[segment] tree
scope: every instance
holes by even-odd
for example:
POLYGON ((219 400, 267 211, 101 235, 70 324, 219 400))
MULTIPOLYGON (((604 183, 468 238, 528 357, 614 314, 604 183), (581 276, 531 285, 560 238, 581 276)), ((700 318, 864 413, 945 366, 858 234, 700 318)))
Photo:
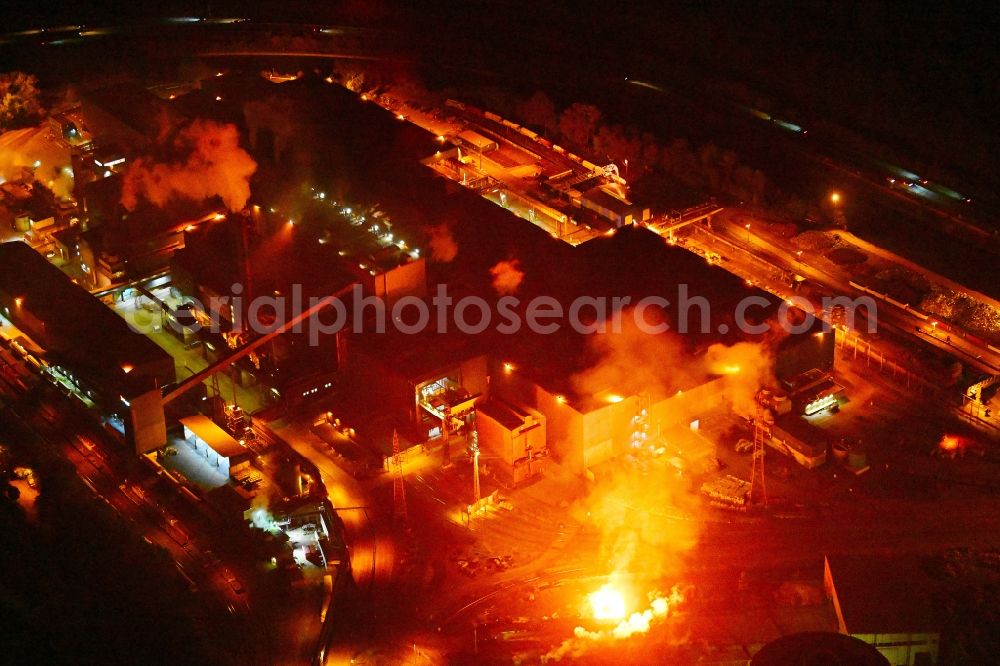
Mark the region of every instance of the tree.
POLYGON ((0 73, 0 129, 6 129, 35 120, 44 112, 39 99, 39 93, 36 76, 16 71, 5 73, 0 73))
POLYGON ((589 148, 591 139, 600 123, 602 116, 600 109, 593 105, 578 103, 574 103, 563 112, 559 119, 559 131, 572 146, 581 149, 589 148))
MULTIPOLYGON (((646 132, 641 135, 641 155, 639 160, 645 170, 651 169, 660 163, 662 150, 660 145, 655 136, 650 133, 646 132)), ((633 175, 633 179, 637 176, 633 175)))
POLYGON ((718 158, 718 165, 720 172, 722 190, 732 190, 733 186, 734 172, 738 166, 740 166, 739 160, 735 152, 728 149, 722 150, 718 158))
POLYGON ((755 205, 762 205, 765 201, 765 196, 767 189, 767 181, 764 173, 758 169, 753 171, 752 190, 752 200, 755 205))
POLYGON ((558 117, 555 106, 551 99, 542 91, 536 91, 531 97, 518 104, 516 111, 522 122, 529 126, 538 128, 550 133, 557 129, 558 117))
POLYGON ((747 201, 756 204, 755 196, 753 188, 754 175, 754 171, 748 166, 741 164, 736 167, 732 179, 733 189, 732 194, 742 201, 747 201))
POLYGON ((712 142, 708 142, 700 147, 698 154, 698 160, 701 179, 714 192, 720 191, 721 177, 721 172, 718 167, 720 150, 712 142))

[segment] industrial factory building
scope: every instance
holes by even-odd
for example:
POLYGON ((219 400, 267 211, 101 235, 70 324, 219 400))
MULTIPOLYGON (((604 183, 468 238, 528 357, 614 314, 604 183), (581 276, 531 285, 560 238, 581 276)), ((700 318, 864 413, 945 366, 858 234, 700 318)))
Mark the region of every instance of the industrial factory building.
POLYGON ((123 83, 84 92, 81 99, 80 114, 88 131, 99 145, 125 145, 141 150, 157 140, 164 128, 164 123, 175 124, 180 118, 175 108, 169 105, 141 85, 130 83, 123 83))
POLYGON ((617 456, 635 449, 661 448, 661 443, 677 429, 697 429, 699 417, 724 406, 726 397, 725 376, 706 377, 704 382, 674 392, 666 396, 641 393, 626 395, 609 390, 588 395, 568 391, 558 392, 545 386, 546 379, 537 380, 530 378, 530 371, 512 371, 497 375, 491 386, 495 394, 507 400, 521 400, 544 418, 546 439, 553 455, 564 467, 576 474, 584 475, 589 470, 617 456))
POLYGON ((193 222, 219 212, 214 202, 190 202, 176 197, 161 207, 142 202, 133 210, 126 210, 122 203, 123 186, 122 175, 137 155, 164 141, 170 131, 186 119, 173 107, 144 88, 134 84, 120 84, 85 92, 74 115, 92 140, 73 148, 74 195, 80 206, 80 223, 61 238, 63 259, 79 258, 87 287, 109 287, 165 269, 172 253, 182 245, 184 228, 193 222))
POLYGON ((42 355, 50 370, 73 384, 81 396, 101 406, 106 413, 122 415, 126 438, 133 446, 144 440, 148 431, 161 432, 164 427, 162 417, 148 422, 140 415, 146 413, 139 407, 152 396, 158 399, 159 389, 175 381, 175 360, 143 334, 131 330, 124 320, 23 242, 0 243, 0 313, 43 350, 42 355))
POLYGON ((591 210, 614 223, 618 227, 647 221, 650 217, 650 210, 646 208, 641 208, 626 199, 611 192, 609 188, 601 187, 595 187, 581 194, 579 201, 579 206, 587 210, 591 210))
POLYGON ((669 362, 677 366, 656 369, 662 377, 657 386, 639 386, 634 383, 578 386, 571 380, 602 361, 593 345, 597 336, 570 331, 567 323, 555 334, 539 334, 524 328, 515 335, 503 335, 489 327, 464 346, 454 331, 421 335, 354 336, 337 351, 346 356, 352 384, 371 387, 385 418, 415 427, 414 440, 435 443, 441 438, 440 407, 420 397, 424 391, 450 407, 478 394, 480 445, 502 460, 506 477, 519 476, 520 461, 539 450, 521 434, 535 423, 544 424, 545 452, 577 475, 629 450, 643 434, 649 446, 669 432, 696 427, 700 416, 726 406, 733 380, 724 369, 707 367, 705 353, 714 344, 759 343, 768 350, 770 370, 782 381, 810 371, 827 373, 833 364, 833 336, 818 336, 820 322, 806 323, 807 332, 788 336, 773 323, 781 301, 683 249, 670 246, 651 231, 627 225, 574 249, 483 198, 473 189, 459 187, 418 163, 439 146, 418 152, 422 142, 409 124, 396 122, 390 113, 341 90, 328 93, 337 112, 352 120, 330 140, 346 152, 362 135, 370 140, 351 165, 355 175, 341 188, 378 201, 391 217, 424 226, 444 224, 454 252, 427 265, 428 283, 446 283, 455 299, 468 294, 494 300, 501 295, 491 278, 491 269, 503 262, 516 265, 521 276, 510 293, 525 303, 536 297, 554 297, 566 310, 575 299, 629 297, 632 305, 651 295, 671 301, 662 316, 676 328, 682 316, 702 317, 670 342, 683 348, 669 362), (747 321, 764 326, 764 334, 748 335, 739 332, 735 313, 745 296, 755 296, 767 305, 746 310, 747 321), (379 175, 359 184, 357 173, 379 175), (408 149, 394 152, 396 144, 408 149))
POLYGON ((253 451, 235 439, 205 415, 196 415, 181 418, 180 422, 183 428, 184 437, 206 461, 224 475, 230 477, 249 466, 253 451))
MULTIPOLYGON (((252 316, 267 325, 274 320, 273 308, 249 309, 253 298, 285 303, 283 317, 308 308, 310 300, 328 296, 358 284, 362 298, 377 297, 389 308, 402 297, 423 298, 426 294, 425 260, 394 245, 382 246, 351 225, 344 223, 340 235, 325 237, 321 244, 308 232, 257 208, 251 214, 230 216, 227 220, 214 220, 186 232, 184 248, 176 252, 172 262, 173 286, 202 308, 194 313, 204 327, 218 321, 222 331, 213 336, 207 332, 201 334, 223 348, 239 322, 249 323, 252 316), (231 297, 238 294, 243 307, 234 313, 231 297)), ((319 397, 332 387, 332 373, 345 361, 334 334, 320 336, 313 347, 308 334, 292 331, 276 339, 247 363, 245 369, 267 385, 289 407, 319 397)), ((343 213, 333 212, 333 216, 343 218, 343 213)), ((370 308, 364 315, 375 315, 370 308)), ((345 304, 354 302, 345 296, 345 304)))
POLYGON ((391 334, 347 335, 347 373, 350 383, 365 387, 372 404, 378 412, 403 428, 413 440, 420 442, 440 442, 458 434, 466 435, 472 423, 472 414, 477 404, 489 396, 488 357, 475 339, 459 335, 440 335, 430 331, 420 335, 391 334))
POLYGON ((477 404, 477 425, 479 446, 485 456, 492 461, 492 467, 499 478, 509 483, 517 484, 543 472, 547 458, 547 438, 545 417, 536 410, 510 403, 496 397, 492 397, 477 404))
MULTIPOLYGON (((174 287, 207 306, 241 282, 244 296, 289 297, 299 284, 304 298, 327 295, 357 283, 365 294, 383 297, 389 307, 405 295, 427 300, 430 284, 447 284, 453 297, 516 295, 523 305, 536 296, 554 298, 565 308, 579 298, 622 298, 633 306, 647 296, 667 298, 668 306, 651 310, 682 334, 649 335, 643 345, 677 347, 676 353, 651 370, 659 378, 650 385, 612 379, 602 385, 576 380, 603 362, 608 351, 593 347, 605 337, 572 331, 567 322, 553 335, 524 330, 509 336, 489 328, 473 337, 442 329, 407 336, 397 332, 331 335, 312 348, 301 334, 286 334, 250 359, 250 368, 290 405, 319 396, 335 385, 334 371, 347 382, 364 388, 384 420, 404 429, 410 441, 437 443, 478 424, 481 446, 502 461, 503 473, 513 481, 528 473, 528 463, 543 451, 575 474, 581 474, 634 448, 657 447, 672 431, 697 429, 699 417, 729 404, 740 369, 710 367, 707 355, 712 347, 751 343, 766 349, 770 371, 789 386, 808 373, 828 373, 833 364, 833 335, 823 336, 817 321, 805 333, 786 335, 773 323, 780 301, 647 230, 629 224, 574 249, 469 190, 445 180, 419 162, 438 147, 431 137, 346 91, 334 87, 322 93, 340 121, 324 135, 335 165, 341 157, 345 167, 329 193, 314 187, 290 212, 252 207, 248 214, 195 225, 173 259, 174 287), (764 302, 743 314, 765 331, 751 336, 739 331, 736 312, 747 295, 764 302), (490 272, 503 262, 516 267, 516 282, 501 292, 490 272), (437 239, 426 230, 438 225, 437 239)), ((202 312, 232 323, 233 311, 202 312)), ((307 92, 307 83, 289 83, 307 92)), ((625 357, 617 363, 642 362, 625 357)))

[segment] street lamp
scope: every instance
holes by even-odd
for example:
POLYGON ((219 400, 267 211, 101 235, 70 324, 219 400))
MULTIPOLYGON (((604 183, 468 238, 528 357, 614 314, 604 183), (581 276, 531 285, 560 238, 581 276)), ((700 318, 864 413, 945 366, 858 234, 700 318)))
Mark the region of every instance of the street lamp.
POLYGON ((837 192, 833 192, 830 196, 830 201, 834 204, 836 205, 840 203, 841 199, 841 195, 837 192))
POLYGON ((749 246, 750 242, 750 231, 751 225, 748 223, 744 225, 747 232, 746 237, 746 241, 749 246))
POLYGON ((802 250, 798 250, 796 253, 797 259, 797 270, 801 275, 801 270, 802 260, 801 258, 802 254, 802 250))
POLYGON ((478 436, 475 430, 473 432, 473 441, 471 446, 473 454, 474 469, 473 486, 475 503, 478 504, 481 498, 481 492, 479 468, 480 449, 478 443, 478 436))

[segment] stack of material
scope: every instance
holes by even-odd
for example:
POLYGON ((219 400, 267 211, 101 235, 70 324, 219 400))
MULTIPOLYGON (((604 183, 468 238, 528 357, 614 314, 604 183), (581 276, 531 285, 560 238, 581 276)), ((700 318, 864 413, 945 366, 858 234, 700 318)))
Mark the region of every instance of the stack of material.
POLYGON ((703 483, 700 489, 701 493, 713 500, 729 505, 741 507, 746 505, 750 487, 748 482, 729 475, 703 483))

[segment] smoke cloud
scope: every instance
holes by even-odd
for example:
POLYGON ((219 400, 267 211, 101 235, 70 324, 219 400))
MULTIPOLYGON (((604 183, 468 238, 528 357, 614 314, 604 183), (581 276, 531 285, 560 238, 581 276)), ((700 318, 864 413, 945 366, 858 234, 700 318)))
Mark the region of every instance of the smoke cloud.
POLYGON ((773 385, 775 381, 772 374, 773 358, 769 347, 759 343, 741 342, 729 347, 719 343, 709 346, 704 358, 707 371, 713 374, 724 375, 726 388, 724 392, 725 399, 735 413, 746 416, 754 414, 756 393, 763 387, 773 385))
MULTIPOLYGON (((600 549, 597 560, 608 564, 608 583, 594 594, 618 594, 623 601, 621 618, 602 629, 575 628, 574 635, 542 657, 543 662, 578 658, 598 646, 609 648, 615 641, 646 632, 673 612, 683 595, 676 587, 669 596, 647 591, 650 584, 677 582, 683 576, 687 557, 700 538, 702 501, 670 460, 696 461, 707 444, 692 432, 684 436, 668 428, 656 436, 669 443, 671 460, 662 455, 647 456, 647 446, 603 464, 597 471, 591 491, 573 506, 574 518, 600 533, 600 549)), ((589 351, 596 361, 588 370, 571 378, 574 389, 592 397, 614 391, 613 404, 637 412, 644 402, 629 401, 630 396, 648 396, 651 412, 669 420, 664 411, 681 389, 688 391, 721 374, 726 405, 741 413, 752 413, 755 393, 771 381, 772 358, 767 344, 741 342, 731 346, 717 344, 710 346, 700 361, 685 349, 682 338, 674 334, 651 335, 638 329, 633 317, 623 314, 621 332, 591 335, 589 351)), ((657 423, 651 431, 660 431, 657 423)))
POLYGON ((292 119, 296 116, 292 101, 283 97, 271 97, 264 101, 256 100, 246 103, 243 108, 244 116, 249 135, 250 144, 256 151, 258 142, 258 136, 261 129, 271 130, 274 138, 273 147, 273 160, 278 163, 286 150, 293 140, 295 135, 295 124, 292 119))
POLYGON ((599 561, 609 563, 611 571, 604 589, 618 590, 629 605, 628 610, 616 624, 593 632, 577 625, 572 636, 542 657, 544 662, 579 658, 597 643, 605 644, 649 631, 654 624, 662 622, 685 596, 676 584, 667 597, 655 591, 644 594, 648 600, 643 606, 642 581, 678 580, 683 573, 684 557, 698 542, 701 522, 692 518, 699 509, 699 502, 673 467, 661 459, 658 464, 644 465, 642 469, 626 462, 617 462, 611 471, 600 476, 588 496, 573 507, 576 519, 585 522, 601 533, 599 561))
POLYGON ((452 235, 448 226, 444 224, 433 226, 427 228, 427 232, 429 237, 428 244, 431 250, 431 256, 436 261, 444 263, 448 263, 456 258, 458 251, 458 246, 452 235))
POLYGON ((689 519, 699 510, 698 498, 689 491, 687 482, 678 476, 676 469, 667 464, 650 466, 642 473, 625 461, 597 480, 592 490, 576 509, 581 519, 589 521, 601 531, 601 560, 610 563, 612 582, 619 575, 635 570, 652 578, 680 574, 681 556, 696 545, 699 533, 699 522, 689 519))
POLYGON ((516 293, 522 282, 525 274, 520 268, 520 262, 516 259, 512 259, 499 262, 490 269, 490 273, 493 279, 493 287, 498 295, 511 295, 516 293))
POLYGON ((171 200, 179 198, 201 201, 218 196, 231 212, 243 209, 250 197, 250 179, 258 165, 239 144, 239 134, 236 126, 205 120, 196 120, 179 132, 167 148, 170 159, 163 161, 148 157, 135 160, 124 173, 122 203, 127 210, 134 210, 142 198, 158 207, 163 207, 171 200))
POLYGON ((653 335, 639 329, 631 310, 625 310, 620 315, 621 324, 619 332, 615 332, 611 321, 607 325, 608 332, 588 336, 588 353, 594 360, 590 368, 571 377, 571 383, 576 393, 593 396, 610 391, 624 396, 646 394, 656 397, 672 395, 677 389, 696 381, 696 372, 691 369, 692 363, 679 336, 669 333, 653 335))

